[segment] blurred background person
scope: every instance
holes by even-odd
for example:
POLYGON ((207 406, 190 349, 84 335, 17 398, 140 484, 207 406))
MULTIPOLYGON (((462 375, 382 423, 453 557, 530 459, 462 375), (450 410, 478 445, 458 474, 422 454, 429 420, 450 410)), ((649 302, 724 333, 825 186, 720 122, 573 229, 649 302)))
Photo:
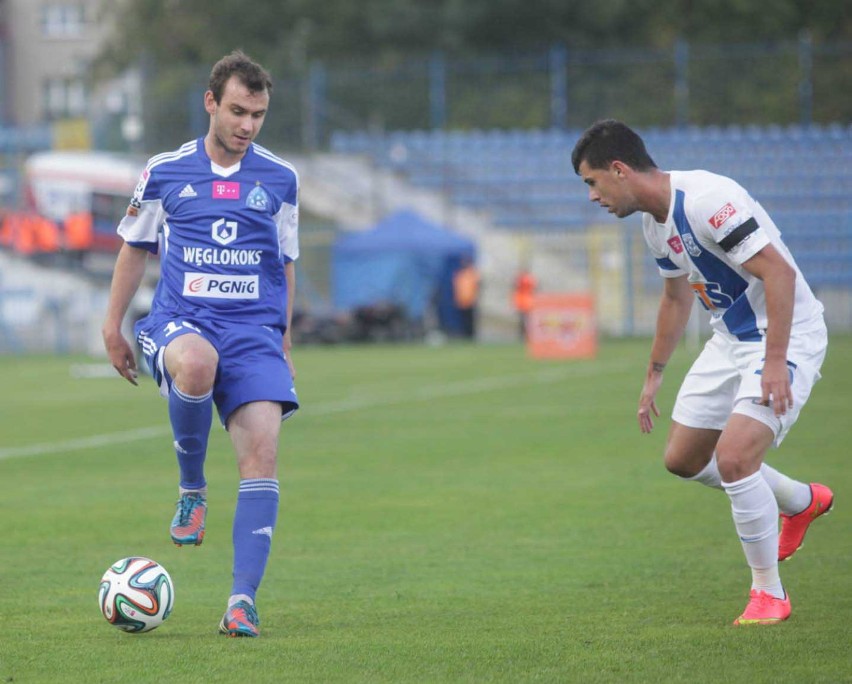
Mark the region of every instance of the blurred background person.
POLYGON ((476 338, 477 318, 477 307, 480 295, 481 275, 473 260, 469 258, 463 258, 460 267, 453 276, 453 291, 454 301, 461 315, 461 333, 464 338, 472 339, 476 338))
POLYGON ((512 294, 512 303, 514 308, 518 315, 519 327, 518 325, 519 339, 523 341, 527 340, 527 333, 528 317, 533 305, 535 293, 538 285, 536 279, 527 267, 523 267, 517 275, 514 281, 514 286, 512 294))

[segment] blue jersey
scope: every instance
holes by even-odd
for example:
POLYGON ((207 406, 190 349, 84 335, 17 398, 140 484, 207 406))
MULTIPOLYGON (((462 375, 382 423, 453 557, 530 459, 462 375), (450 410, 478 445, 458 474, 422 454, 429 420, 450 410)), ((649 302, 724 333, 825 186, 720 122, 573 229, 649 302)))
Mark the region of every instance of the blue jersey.
POLYGON ((155 316, 248 323, 285 329, 287 292, 284 264, 298 258, 298 177, 293 167, 259 145, 251 144, 243 158, 231 168, 220 167, 208 157, 203 138, 185 143, 180 149, 152 157, 143 171, 127 212, 118 227, 118 233, 128 244, 160 254, 160 276, 150 312, 155 316))

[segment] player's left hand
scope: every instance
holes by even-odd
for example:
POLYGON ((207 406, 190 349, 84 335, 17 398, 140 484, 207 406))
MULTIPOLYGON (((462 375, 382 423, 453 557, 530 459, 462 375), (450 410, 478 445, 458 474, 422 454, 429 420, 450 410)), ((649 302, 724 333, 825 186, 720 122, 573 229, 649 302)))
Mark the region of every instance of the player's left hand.
POLYGON ((775 416, 783 416, 793 405, 793 399, 790 374, 785 361, 765 361, 761 376, 762 404, 766 406, 772 406, 775 416))

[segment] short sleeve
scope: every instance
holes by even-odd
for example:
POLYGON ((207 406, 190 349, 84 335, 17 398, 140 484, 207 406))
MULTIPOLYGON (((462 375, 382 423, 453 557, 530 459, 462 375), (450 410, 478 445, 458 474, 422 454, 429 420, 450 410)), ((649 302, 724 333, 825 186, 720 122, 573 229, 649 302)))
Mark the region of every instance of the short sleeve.
POLYGON ((292 204, 283 201, 280 208, 274 218, 278 229, 278 235, 280 251, 286 262, 295 261, 299 256, 298 230, 299 216, 298 203, 292 204))
POLYGON ((119 223, 117 231, 124 241, 134 246, 144 248, 153 253, 158 252, 158 236, 160 227, 167 217, 162 205, 162 201, 156 196, 156 183, 152 181, 151 170, 147 167, 142 173, 130 201, 126 214, 119 223))
POLYGON ((695 215, 693 223, 697 228, 701 238, 715 242, 735 264, 742 264, 753 256, 770 242, 769 235, 759 223, 755 215, 755 202, 742 187, 732 181, 699 198, 693 208, 695 215))

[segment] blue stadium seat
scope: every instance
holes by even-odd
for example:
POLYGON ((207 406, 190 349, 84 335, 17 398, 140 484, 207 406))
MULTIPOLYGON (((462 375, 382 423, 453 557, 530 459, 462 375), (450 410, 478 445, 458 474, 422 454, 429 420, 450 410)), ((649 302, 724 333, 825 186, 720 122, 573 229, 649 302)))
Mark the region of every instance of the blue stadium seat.
MULTIPOLYGON (((852 125, 834 124, 827 126, 692 126, 672 129, 650 128, 641 131, 656 162, 662 169, 704 168, 736 178, 772 213, 786 238, 804 250, 803 261, 820 283, 852 278, 852 255, 848 252, 852 225, 852 125)), ((364 132, 336 132, 331 139, 332 151, 370 155, 376 163, 406 174, 412 183, 448 192, 454 202, 476 209, 495 209, 496 225, 519 230, 583 230, 589 224, 617 220, 589 204, 585 188, 575 175, 569 157, 580 130, 530 129, 457 131, 397 131, 380 137, 364 132)))

